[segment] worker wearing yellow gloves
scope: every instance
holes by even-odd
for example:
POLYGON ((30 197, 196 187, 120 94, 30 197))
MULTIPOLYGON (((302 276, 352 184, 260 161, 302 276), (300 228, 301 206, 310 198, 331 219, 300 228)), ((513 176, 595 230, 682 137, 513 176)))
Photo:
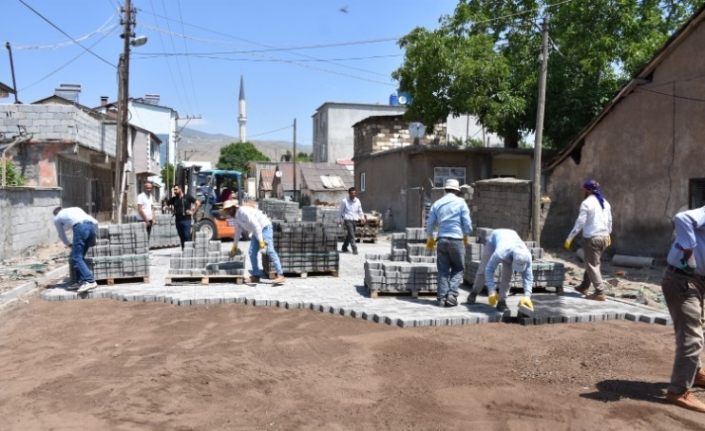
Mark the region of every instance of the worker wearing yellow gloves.
POLYGON ((457 306, 458 289, 463 280, 465 253, 465 247, 468 242, 468 236, 472 231, 469 209, 464 199, 459 197, 460 191, 459 181, 449 178, 445 183, 444 187, 446 194, 432 205, 428 216, 426 232, 427 236, 426 246, 428 250, 436 249, 436 256, 438 275, 437 305, 444 307, 450 307, 457 306), (438 225, 437 239, 434 239, 433 232, 438 225))
POLYGON ((268 217, 257 208, 249 206, 240 206, 238 200, 229 200, 223 203, 223 212, 234 220, 234 243, 229 254, 234 255, 239 254, 238 243, 242 230, 250 232, 251 236, 249 255, 252 268, 249 282, 256 283, 260 281, 264 274, 259 268, 258 261, 258 256, 260 253, 267 254, 275 269, 277 276, 272 280, 274 284, 282 284, 286 280, 283 274, 283 270, 277 253, 273 244, 273 229, 272 224, 268 217))
POLYGON ((495 229, 489 236, 485 244, 480 264, 475 277, 472 290, 468 298, 468 304, 475 304, 477 296, 486 285, 489 305, 496 306, 498 311, 505 312, 508 308, 506 301, 513 272, 521 273, 524 295, 520 300, 520 304, 533 311, 534 307, 530 298, 532 293, 533 283, 532 256, 528 248, 515 230, 507 229, 495 229), (499 292, 497 292, 494 274, 500 263, 502 267, 499 286, 499 292))
POLYGON ((582 231, 583 240, 582 244, 584 253, 585 270, 581 284, 575 288, 580 294, 587 295, 591 282, 595 290, 593 294, 588 296, 589 300, 606 301, 600 267, 601 255, 611 244, 612 218, 610 203, 604 198, 598 182, 594 180, 588 180, 583 185, 584 199, 581 204, 578 217, 573 228, 564 243, 564 247, 569 250, 575 237, 582 231))

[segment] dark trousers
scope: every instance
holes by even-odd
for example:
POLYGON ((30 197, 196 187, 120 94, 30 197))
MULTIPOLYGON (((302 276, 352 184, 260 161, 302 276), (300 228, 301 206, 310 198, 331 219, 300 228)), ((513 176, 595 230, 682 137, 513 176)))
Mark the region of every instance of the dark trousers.
POLYGON ((151 220, 146 222, 146 228, 148 239, 149 241, 151 234, 151 232, 153 224, 153 220, 151 220))
POLYGON ((459 287, 463 280, 465 253, 465 247, 462 239, 439 238, 437 244, 437 254, 436 252, 438 275, 438 282, 437 298, 440 300, 447 300, 450 296, 454 300, 458 298, 459 287))
POLYGON ((342 251, 347 251, 349 245, 351 245, 353 251, 357 251, 357 248, 355 236, 355 232, 356 222, 353 220, 344 220, 344 226, 346 234, 342 247, 342 251))
POLYGON ((72 229, 73 233, 73 240, 70 257, 70 264, 75 268, 78 283, 91 282, 95 281, 94 276, 85 261, 85 256, 89 248, 96 244, 96 225, 90 222, 83 222, 73 225, 72 229))
POLYGON ((184 247, 184 243, 187 241, 191 241, 191 231, 192 221, 189 217, 184 219, 176 220, 176 227, 178 235, 180 239, 182 250, 184 247))

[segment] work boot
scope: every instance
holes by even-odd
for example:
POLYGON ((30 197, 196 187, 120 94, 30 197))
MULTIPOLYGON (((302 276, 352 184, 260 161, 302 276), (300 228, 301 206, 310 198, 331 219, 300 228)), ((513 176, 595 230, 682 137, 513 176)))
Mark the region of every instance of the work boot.
POLYGON ((353 249, 352 253, 353 255, 357 255, 358 254, 358 250, 357 249, 353 249))
POLYGON ((474 293, 470 293, 467 299, 467 302, 465 302, 469 305, 472 305, 476 303, 476 301, 477 295, 474 293))
POLYGON ((606 297, 603 292, 596 292, 592 294, 587 296, 587 299, 597 301, 606 301, 607 298, 606 297))
POLYGON ((445 307, 454 307, 458 305, 457 297, 456 297, 452 295, 448 295, 448 296, 445 303, 445 307))
POLYGON ((496 307, 497 311, 502 312, 509 310, 505 300, 499 300, 496 307))
POLYGON ((445 307, 446 303, 446 299, 444 298, 437 298, 436 305, 439 307, 445 307))
POLYGON ((698 387, 705 388, 705 371, 704 373, 702 369, 699 369, 695 377, 694 383, 693 385, 698 387))
POLYGON ((341 251, 341 253, 348 253, 348 249, 346 248, 342 248, 341 251))
POLYGON ((693 410, 698 412, 705 413, 705 404, 698 399, 691 391, 687 390, 681 394, 675 394, 667 391, 666 400, 667 402, 687 409, 693 410))
POLYGON ((247 281, 249 283, 259 283, 260 281, 260 277, 256 276, 250 276, 247 281))
POLYGON ((286 279, 283 275, 279 275, 271 281, 274 284, 283 284, 286 280, 286 279))

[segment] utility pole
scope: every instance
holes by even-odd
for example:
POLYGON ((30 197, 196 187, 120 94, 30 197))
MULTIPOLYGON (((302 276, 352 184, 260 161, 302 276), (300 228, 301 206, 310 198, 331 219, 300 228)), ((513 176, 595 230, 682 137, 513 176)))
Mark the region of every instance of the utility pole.
POLYGON ((538 91, 539 89, 534 150, 534 169, 533 188, 532 193, 533 197, 532 216, 532 235, 533 239, 536 243, 536 247, 540 247, 540 239, 541 191, 541 179, 542 175, 541 168, 542 141, 544 120, 546 88, 548 57, 549 53, 548 14, 543 20, 542 31, 542 47, 541 64, 538 91))
POLYGON ((122 210, 124 195, 123 190, 124 156, 128 142, 128 106, 130 41, 133 36, 132 29, 134 22, 134 17, 131 4, 131 0, 125 0, 124 7, 120 10, 124 13, 120 20, 123 27, 123 32, 121 36, 123 39, 123 51, 119 58, 118 67, 118 101, 115 167, 113 213, 113 223, 121 223, 122 219, 122 210))
POLYGON ((11 71, 12 81, 13 85, 14 95, 15 104, 19 104, 18 97, 18 91, 16 83, 14 64, 13 60, 13 56, 11 46, 9 40, 5 45, 8 51, 9 55, 9 59, 11 71))
POLYGON ((293 178, 294 196, 294 200, 298 202, 297 189, 297 159, 296 136, 297 122, 296 117, 293 121, 293 178))

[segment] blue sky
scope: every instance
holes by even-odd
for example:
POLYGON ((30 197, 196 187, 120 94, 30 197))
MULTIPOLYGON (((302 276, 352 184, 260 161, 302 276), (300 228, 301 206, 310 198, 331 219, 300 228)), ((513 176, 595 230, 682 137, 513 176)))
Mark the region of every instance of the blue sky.
MULTIPOLYGON (((132 50, 130 75, 130 97, 140 97, 147 93, 159 93, 163 104, 175 108, 181 116, 201 114, 203 119, 188 126, 208 132, 237 135, 237 99, 240 74, 244 75, 248 107, 248 135, 254 139, 291 140, 292 129, 263 134, 290 125, 295 117, 298 122, 298 142, 310 145, 312 134, 311 116, 324 101, 386 103, 397 86, 389 74, 401 64, 403 53, 392 39, 404 35, 417 26, 436 28, 440 16, 451 13, 457 0, 265 0, 251 1, 229 0, 132 0, 138 10, 135 34, 148 36, 149 43, 132 50), (310 48, 331 43, 339 46, 310 48), (279 50, 292 47, 309 47, 305 49, 279 50)), ((104 95, 115 101, 117 91, 117 73, 115 67, 121 50, 118 6, 122 0, 23 0, 97 55, 88 53, 16 0, 2 0, 3 22, 0 32, 0 42, 9 41, 12 45, 20 100, 26 103, 51 95, 60 82, 82 84, 81 103, 94 107, 104 95)), ((3 49, 0 59, 0 82, 12 85, 7 50, 3 49)), ((11 103, 12 99, 3 99, 2 103, 11 103)))

